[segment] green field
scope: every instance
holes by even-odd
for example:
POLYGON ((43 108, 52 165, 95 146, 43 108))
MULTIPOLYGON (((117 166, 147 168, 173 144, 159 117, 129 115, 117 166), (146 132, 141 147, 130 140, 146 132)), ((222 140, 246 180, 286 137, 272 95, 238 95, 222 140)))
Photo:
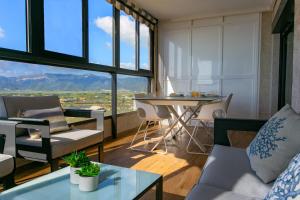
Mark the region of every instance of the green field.
MULTIPOLYGON (((105 115, 111 115, 111 91, 107 90, 97 92, 95 91, 12 91, 14 92, 8 91, 0 91, 0 96, 38 96, 59 95, 61 103, 64 108, 106 108, 106 112, 105 115)), ((133 110, 133 102, 132 97, 133 99, 134 92, 122 90, 123 91, 118 91, 117 111, 120 113, 128 112, 133 110)))

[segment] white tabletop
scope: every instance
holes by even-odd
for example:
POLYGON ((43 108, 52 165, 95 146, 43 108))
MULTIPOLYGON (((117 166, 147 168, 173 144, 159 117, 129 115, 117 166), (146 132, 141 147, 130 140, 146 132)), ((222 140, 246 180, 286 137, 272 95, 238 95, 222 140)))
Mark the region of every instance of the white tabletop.
POLYGON ((144 101, 153 105, 177 105, 192 106, 196 106, 200 103, 204 103, 203 104, 213 101, 218 100, 224 98, 221 96, 211 96, 195 97, 185 96, 187 97, 176 96, 172 97, 168 96, 157 96, 159 97, 151 96, 146 96, 142 97, 137 97, 133 100, 144 101))

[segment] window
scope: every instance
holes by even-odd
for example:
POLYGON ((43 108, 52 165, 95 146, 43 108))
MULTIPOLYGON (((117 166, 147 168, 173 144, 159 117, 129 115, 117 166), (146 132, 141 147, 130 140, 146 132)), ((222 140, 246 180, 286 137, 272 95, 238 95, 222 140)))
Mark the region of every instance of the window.
POLYGON ((113 7, 104 0, 89 0, 89 62, 104 65, 112 66, 113 64, 113 19, 112 17, 113 13, 113 7))
POLYGON ((149 70, 150 70, 150 29, 146 25, 141 23, 140 26, 139 30, 140 32, 140 57, 139 62, 140 69, 149 70))
POLYGON ((90 71, 56 67, 43 65, 39 65, 5 61, 0 61, 0 96, 5 95, 31 96, 54 95, 59 95, 63 107, 84 108, 95 109, 104 107, 107 110, 106 115, 111 115, 111 75, 106 73, 90 71))
POLYGON ((0 3, 0 48, 6 48, 15 50, 26 51, 27 47, 26 42, 26 1, 24 0, 2 0, 0 3))
POLYGON ((134 18, 126 14, 125 12, 121 11, 120 14, 120 67, 125 69, 136 70, 136 22, 134 18))
POLYGON ((45 45, 45 49, 51 51, 81 57, 83 52, 82 43, 82 0, 44 0, 44 13, 45 45))
POLYGON ((133 95, 139 93, 143 93, 147 94, 148 92, 148 79, 149 78, 124 75, 118 75, 117 78, 117 112, 120 113, 129 112, 134 110, 133 100, 131 99, 135 96, 133 95))

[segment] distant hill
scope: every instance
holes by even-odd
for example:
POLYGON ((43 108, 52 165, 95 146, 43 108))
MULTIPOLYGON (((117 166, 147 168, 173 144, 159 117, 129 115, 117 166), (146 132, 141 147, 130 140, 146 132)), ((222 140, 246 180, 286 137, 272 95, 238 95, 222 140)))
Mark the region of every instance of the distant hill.
MULTIPOLYGON (((92 74, 88 75, 61 74, 60 74, 42 74, 38 75, 24 76, 12 77, 8 77, 0 76, 0 90, 3 91, 23 90, 44 91, 93 91, 106 90, 111 88, 111 79, 106 76, 97 76, 92 74)), ((140 92, 145 90, 145 80, 138 77, 130 77, 124 76, 118 79, 118 89, 136 91, 140 92)))

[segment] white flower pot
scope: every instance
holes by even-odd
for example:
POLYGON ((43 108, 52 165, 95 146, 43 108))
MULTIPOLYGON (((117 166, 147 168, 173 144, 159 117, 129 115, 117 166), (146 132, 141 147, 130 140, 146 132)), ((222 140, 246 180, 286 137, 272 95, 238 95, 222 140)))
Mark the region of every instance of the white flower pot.
POLYGON ((88 192, 96 190, 98 186, 99 182, 99 176, 91 177, 81 177, 80 175, 79 180, 79 190, 82 191, 88 192))
POLYGON ((77 173, 76 175, 76 171, 80 169, 81 168, 70 167, 70 182, 73 184, 79 184, 79 177, 80 177, 77 173))

